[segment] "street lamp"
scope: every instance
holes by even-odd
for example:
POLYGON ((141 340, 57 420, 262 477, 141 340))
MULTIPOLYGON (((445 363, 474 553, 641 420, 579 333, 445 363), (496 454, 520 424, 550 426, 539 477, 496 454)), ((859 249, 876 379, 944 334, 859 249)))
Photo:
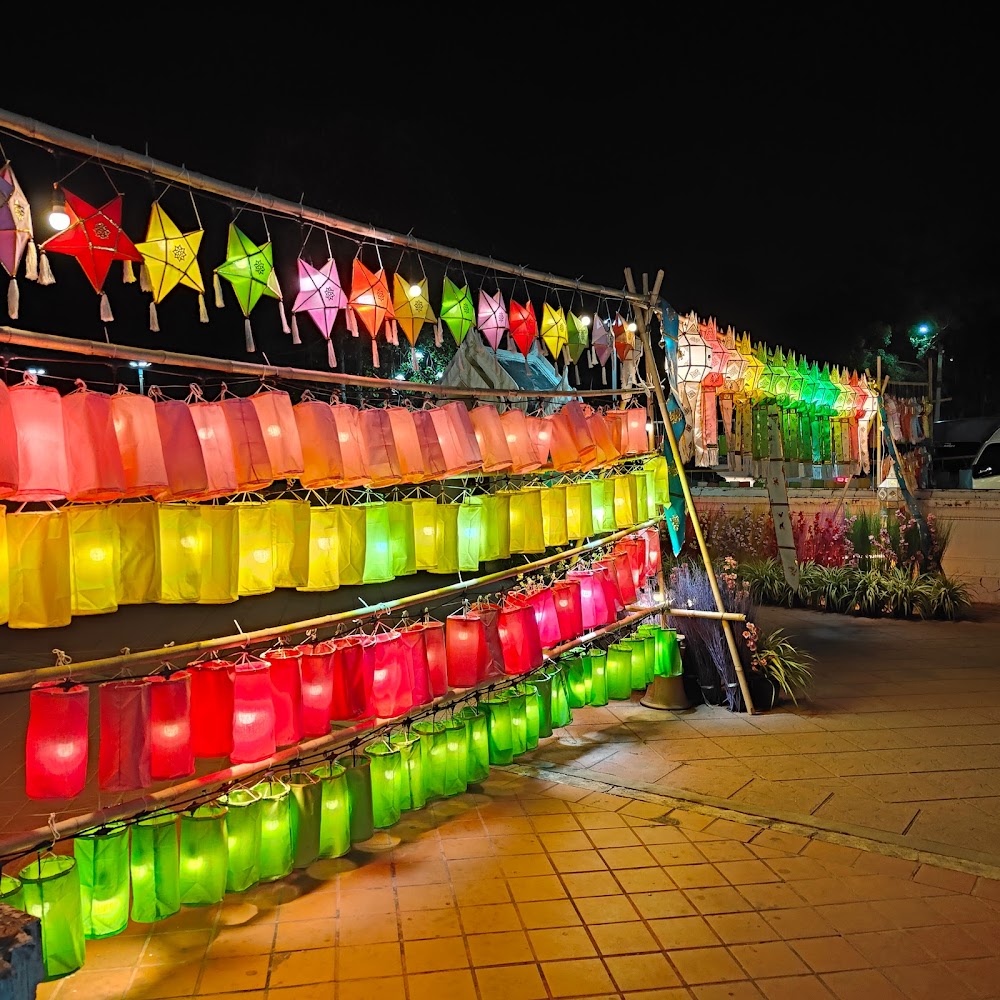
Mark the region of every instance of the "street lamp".
POLYGON ((147 368, 150 367, 151 363, 147 361, 130 361, 129 366, 137 371, 139 387, 139 393, 144 395, 144 373, 147 368))

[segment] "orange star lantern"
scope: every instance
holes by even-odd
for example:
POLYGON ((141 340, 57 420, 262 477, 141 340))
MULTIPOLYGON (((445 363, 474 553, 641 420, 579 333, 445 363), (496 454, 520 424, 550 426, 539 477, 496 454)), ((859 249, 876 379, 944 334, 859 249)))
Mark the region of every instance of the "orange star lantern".
POLYGON ((348 302, 347 322, 353 336, 359 336, 358 320, 372 337, 372 359, 374 367, 380 367, 377 339, 378 332, 386 320, 394 321, 394 312, 384 269, 380 268, 374 272, 368 269, 357 257, 353 265, 351 293, 348 302))

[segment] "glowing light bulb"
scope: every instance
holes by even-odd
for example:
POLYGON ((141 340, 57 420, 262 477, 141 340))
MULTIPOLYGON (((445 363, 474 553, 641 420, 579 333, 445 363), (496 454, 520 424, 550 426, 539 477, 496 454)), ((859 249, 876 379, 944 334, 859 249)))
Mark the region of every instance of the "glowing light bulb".
POLYGON ((581 323, 585 327, 589 327, 592 321, 590 315, 584 315, 579 318, 581 323))
POLYGON ((253 551, 252 555, 255 562, 259 564, 265 564, 271 561, 272 555, 271 550, 258 549, 253 551))
POLYGON ((63 192, 57 188, 54 191, 52 204, 48 220, 52 229, 60 232, 66 230, 69 226, 71 221, 66 209, 65 198, 63 192))
POLYGON ((267 428, 267 435, 273 438, 277 438, 281 436, 281 429, 280 425, 274 424, 270 424, 267 428))
POLYGON ((241 725, 246 726, 254 724, 257 720, 258 716, 257 712, 244 710, 235 712, 236 721, 241 725))
POLYGON ((100 562, 105 560, 106 556, 106 552, 104 548, 95 547, 90 550, 89 555, 90 559, 95 562, 100 562))
POLYGON ((422 293, 422 289, 420 285, 415 283, 410 286, 408 291, 410 297, 419 297, 422 293))
POLYGON ((628 332, 633 333, 637 332, 637 324, 634 322, 630 322, 626 328, 628 332))

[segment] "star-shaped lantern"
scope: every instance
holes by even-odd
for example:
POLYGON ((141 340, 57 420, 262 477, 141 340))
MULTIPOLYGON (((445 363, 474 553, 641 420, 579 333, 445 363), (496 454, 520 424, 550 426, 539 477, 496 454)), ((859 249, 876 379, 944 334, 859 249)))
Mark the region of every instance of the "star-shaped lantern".
POLYGON ((405 282, 398 273, 393 275, 393 306, 396 322, 403 330, 411 346, 411 363, 415 372, 419 366, 416 354, 415 345, 424 323, 434 323, 436 318, 429 301, 428 282, 426 278, 411 283, 405 282))
POLYGON ((546 302, 543 306, 543 314, 541 324, 541 338, 548 349, 554 361, 559 358, 568 344, 568 330, 563 307, 555 308, 546 302))
POLYGON ((348 306, 348 326, 354 336, 359 336, 358 319, 372 338, 372 360, 375 367, 380 366, 377 342, 377 335, 384 321, 393 320, 394 312, 384 269, 380 268, 374 272, 368 269, 357 257, 353 265, 352 283, 348 306))
POLYGON ((465 337, 475 322, 476 316, 470 288, 467 283, 460 287, 445 276, 443 281, 442 300, 440 315, 441 319, 449 328, 457 345, 461 345, 465 337))
POLYGON ((477 325, 489 345, 496 351, 499 347, 503 334, 509 329, 509 323, 507 309, 499 288, 495 297, 480 288, 477 315, 477 325))
POLYGON ((142 263, 142 255, 121 228, 122 206, 123 195, 119 194, 97 209, 68 190, 63 189, 70 226, 46 240, 40 248, 43 253, 50 251, 76 257, 92 286, 101 298, 101 318, 106 322, 114 319, 103 287, 112 262, 116 260, 127 262, 142 263))
POLYGON ((307 313, 317 326, 328 344, 328 361, 332 369, 338 365, 332 339, 332 329, 340 311, 347 308, 347 297, 341 283, 335 260, 331 257, 322 267, 316 268, 300 257, 297 261, 299 289, 292 308, 294 325, 296 313, 307 313))
POLYGON ((602 367, 601 376, 602 384, 607 384, 607 373, 604 367, 611 356, 612 348, 611 334, 607 324, 595 313, 591 335, 591 347, 595 362, 602 367))
POLYGON ((633 324, 629 323, 620 313, 616 313, 611 328, 615 349, 619 359, 623 363, 631 358, 635 349, 635 332, 633 324))
POLYGON ((511 298, 509 318, 510 322, 510 335, 519 350, 526 358, 538 333, 538 327, 536 315, 532 304, 530 300, 523 306, 511 298))
POLYGON ((576 364, 589 345, 589 334, 588 327, 581 318, 576 316, 573 312, 569 311, 566 318, 567 332, 567 350, 571 363, 576 364))
POLYGON ((163 209, 158 200, 152 207, 145 241, 136 244, 136 248, 142 256, 147 278, 153 298, 150 307, 150 330, 159 330, 155 306, 178 284, 197 291, 199 298, 199 313, 201 322, 208 322, 204 301, 204 284, 197 256, 204 232, 200 228, 184 234, 163 209))
POLYGON ((215 269, 217 306, 222 304, 221 289, 217 282, 220 277, 230 282, 245 318, 246 350, 253 353, 255 347, 250 323, 250 313, 263 296, 281 300, 282 296, 274 268, 272 244, 269 240, 258 246, 231 222, 228 233, 227 257, 223 264, 215 269))
POLYGON ((32 240, 33 232, 30 206, 9 163, 5 162, 0 168, 0 262, 11 279, 8 291, 8 310, 11 319, 18 319, 19 294, 16 278, 16 274, 26 250, 30 244, 31 250, 26 266, 26 277, 32 280, 37 279, 37 261, 32 240))

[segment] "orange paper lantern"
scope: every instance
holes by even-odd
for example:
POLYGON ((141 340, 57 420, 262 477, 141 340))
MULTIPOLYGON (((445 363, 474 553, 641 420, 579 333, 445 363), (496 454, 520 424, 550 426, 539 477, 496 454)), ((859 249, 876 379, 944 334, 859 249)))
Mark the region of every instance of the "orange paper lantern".
POLYGON ((250 401, 256 411, 274 478, 297 478, 304 472, 304 461, 294 412, 289 393, 266 387, 250 396, 250 401))
POLYGON ((230 432, 239 491, 257 491, 270 485, 274 479, 269 456, 255 406, 250 399, 229 395, 224 383, 220 400, 230 432))
POLYGON ((339 483, 343 479, 344 473, 340 442, 333 407, 317 400, 308 391, 303 394, 302 400, 293 407, 293 411, 302 451, 303 469, 299 478, 303 486, 310 489, 319 489, 339 483))
POLYGON ((85 383, 77 379, 77 390, 61 398, 66 439, 72 444, 67 449, 69 477, 68 499, 79 501, 110 501, 124 496, 125 488, 124 470, 111 410, 111 399, 109 395, 88 390, 85 383))
POLYGON ((481 405, 473 408, 469 414, 469 418, 474 430, 482 459, 481 467, 484 472, 496 472, 510 470, 513 464, 513 457, 507 442, 507 437, 499 414, 493 406, 481 405))
POLYGON ((345 404, 334 404, 331 408, 337 430, 337 438, 341 452, 342 466, 342 477, 336 485, 342 488, 350 488, 365 484, 367 480, 367 471, 364 464, 359 421, 359 413, 356 407, 345 404))
POLYGON ((168 481, 154 401, 147 396, 130 393, 123 385, 111 398, 111 410, 125 477, 125 497, 152 497, 167 488, 168 481))
POLYGON ((192 382, 187 402, 189 411, 197 433, 206 472, 206 489, 192 498, 202 500, 232 495, 238 491, 238 485, 233 445, 225 412, 220 403, 204 401, 200 387, 192 382))
POLYGON ((543 464, 539 459, 538 450, 532 441, 527 420, 524 413, 520 409, 512 408, 505 411, 499 418, 511 457, 511 471, 514 475, 535 471, 543 464))
POLYGON ((378 487, 398 483, 401 478, 401 470, 390 417, 385 409, 366 407, 359 411, 358 423, 361 440, 361 452, 367 475, 369 486, 378 487))

